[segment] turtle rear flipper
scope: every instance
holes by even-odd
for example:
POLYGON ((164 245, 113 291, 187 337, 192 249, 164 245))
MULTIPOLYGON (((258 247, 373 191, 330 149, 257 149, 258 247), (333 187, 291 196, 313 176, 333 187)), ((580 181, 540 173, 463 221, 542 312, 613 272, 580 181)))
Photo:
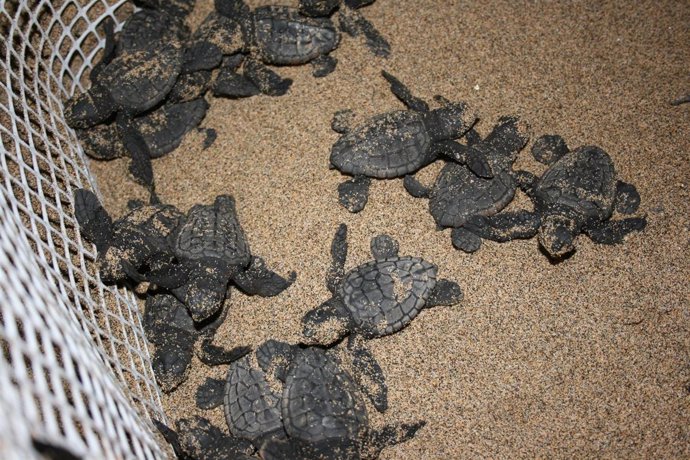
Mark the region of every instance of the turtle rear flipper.
POLYGON ((358 384, 359 388, 367 397, 378 411, 384 413, 388 407, 387 395, 388 391, 382 369, 371 352, 364 344, 364 340, 360 335, 353 334, 349 336, 347 346, 352 358, 353 371, 352 375, 358 384))
POLYGON ((507 211, 491 216, 472 216, 465 225, 468 230, 482 238, 498 242, 506 242, 515 239, 526 239, 534 237, 537 233, 541 222, 539 215, 540 214, 524 210, 518 211, 507 211))
POLYGON ((99 253, 104 252, 108 247, 112 239, 113 231, 113 223, 111 218, 107 212, 103 207, 94 193, 84 189, 77 189, 74 194, 74 203, 75 215, 81 231, 88 241, 96 245, 97 249, 99 253))
POLYGON ((641 199, 634 185, 618 180, 616 186, 615 209, 622 214, 633 214, 639 207, 641 199))
POLYGON ((634 231, 643 231, 647 223, 645 216, 640 218, 629 218, 621 220, 611 220, 585 226, 583 229, 593 242, 600 244, 605 244, 609 245, 622 243, 625 237, 630 233, 634 231))
POLYGON ((271 96, 281 96, 287 93, 293 81, 288 78, 283 78, 260 62, 254 59, 246 59, 244 66, 244 74, 253 84, 257 86, 262 93, 271 96))
POLYGON ((382 76, 389 82, 391 91, 405 106, 411 110, 418 112, 429 112, 429 107, 427 103, 421 99, 413 95, 409 89, 399 80, 391 74, 385 71, 382 71, 382 76))
POLYGON ((340 204, 352 213, 357 213, 364 209, 368 200, 368 195, 371 179, 365 176, 357 176, 350 180, 342 183, 338 185, 339 200, 340 204))
POLYGON ((278 295, 290 286, 296 280, 296 272, 291 272, 288 280, 267 268, 263 259, 259 257, 253 256, 250 264, 247 269, 236 274, 231 280, 244 292, 249 295, 258 295, 262 297, 272 297, 278 295))
POLYGON ((425 186, 420 182, 416 178, 414 175, 406 175, 403 180, 403 185, 406 191, 412 196, 416 198, 429 198, 431 193, 431 189, 425 186))
POLYGON ((326 76, 333 72, 337 65, 337 59, 329 55, 325 54, 321 54, 310 62, 313 68, 312 75, 317 78, 321 78, 326 76))
POLYGON ((480 237, 466 228, 459 227, 457 228, 453 228, 451 232, 451 240, 454 247, 467 253, 474 253, 480 249, 482 241, 480 237))
POLYGON ((215 379, 208 377, 197 389, 195 395, 196 406, 201 409, 208 410, 219 406, 223 404, 226 379, 215 379))
POLYGON ((464 296, 461 288, 457 283, 449 280, 442 279, 438 280, 425 304, 426 309, 437 306, 451 306, 461 302, 464 296))
POLYGON ((370 433, 365 446, 367 454, 366 458, 378 458, 381 452, 384 448, 402 443, 412 439, 419 430, 426 425, 426 421, 419 421, 414 423, 403 423, 391 425, 387 425, 380 429, 370 433))

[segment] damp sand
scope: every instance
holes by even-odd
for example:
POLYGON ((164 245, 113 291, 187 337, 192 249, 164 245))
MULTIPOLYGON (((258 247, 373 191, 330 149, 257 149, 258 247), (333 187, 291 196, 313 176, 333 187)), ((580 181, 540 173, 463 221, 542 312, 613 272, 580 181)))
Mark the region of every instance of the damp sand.
MULTIPOLYGON (((371 414, 375 423, 426 420, 427 424, 412 441, 384 450, 382 459, 489 457, 690 457, 690 204, 690 105, 671 107, 668 102, 690 91, 689 4, 675 1, 614 2, 487 2, 380 0, 362 11, 391 42, 393 53, 388 60, 373 58, 361 42, 346 36, 333 55, 339 60, 336 72, 323 79, 312 78, 310 66, 277 69, 296 82, 285 97, 236 100, 213 99, 203 127, 216 129, 219 137, 211 147, 202 151, 203 134, 191 133, 174 153, 153 162, 157 189, 162 200, 185 210, 197 202, 211 203, 217 194, 230 193, 236 197, 239 215, 253 251, 279 273, 299 272, 296 283, 276 298, 247 297, 233 288, 229 317, 217 334, 217 344, 256 346, 268 338, 298 342, 301 316, 328 298, 324 278, 329 265, 329 245, 339 222, 349 225, 348 269, 369 259, 369 238, 384 231, 400 241, 401 254, 421 256, 439 266, 439 275, 459 282, 466 295, 461 305, 424 311, 411 325, 396 335, 368 342, 387 377, 390 410, 383 417, 371 414), (571 147, 595 143, 611 154, 621 178, 637 186, 649 224, 643 233, 630 235, 622 246, 597 246, 581 236, 574 257, 553 266, 538 249, 536 240, 499 244, 486 241, 478 254, 466 255, 451 248, 449 230, 436 231, 425 201, 406 195, 401 180, 374 181, 366 210, 353 216, 337 204, 336 186, 345 178, 328 167, 329 148, 338 137, 329 127, 333 112, 350 107, 362 118, 401 107, 379 73, 388 69, 426 101, 436 94, 470 103, 482 117, 477 129, 485 136, 501 115, 517 114, 530 123, 535 137, 549 132, 563 135, 571 147)), ((116 214, 124 212, 127 199, 144 195, 127 176, 126 160, 92 164, 108 207, 116 214)), ((189 380, 163 401, 171 419, 196 413, 193 390, 208 376, 222 378, 225 367, 210 369, 195 360, 189 380)), ((516 166, 542 172, 525 149, 516 166)), ((226 430, 221 408, 205 413, 226 430)), ((200 0, 196 22, 210 9, 210 2, 200 0)), ((438 169, 436 164, 419 176, 428 184, 438 169)), ((523 195, 511 207, 529 206, 523 195)))

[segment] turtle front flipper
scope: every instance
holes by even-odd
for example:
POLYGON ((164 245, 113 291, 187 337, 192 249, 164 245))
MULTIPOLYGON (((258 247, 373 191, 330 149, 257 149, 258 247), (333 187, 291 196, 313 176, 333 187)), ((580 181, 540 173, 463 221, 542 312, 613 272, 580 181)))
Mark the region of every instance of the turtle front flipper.
POLYGON ((208 377, 197 389, 195 395, 196 406, 201 409, 210 410, 223 404, 226 379, 215 379, 208 377))
POLYGON ((492 178, 493 174, 492 167, 483 153, 479 150, 475 148, 465 146, 453 140, 436 141, 432 146, 432 152, 437 156, 443 155, 460 164, 464 164, 477 176, 483 178, 492 178))
POLYGON ((339 15, 339 21, 340 27, 344 32, 353 37, 361 35, 364 37, 366 45, 373 54, 377 56, 386 58, 390 55, 391 49, 390 45, 387 41, 374 26, 371 22, 366 19, 362 14, 349 7, 343 7, 339 15))
POLYGON ((444 279, 438 279, 430 295, 425 304, 426 309, 437 306, 451 306, 457 304, 462 301, 464 295, 458 283, 444 279))
POLYGON ((103 207, 94 193, 84 189, 77 189, 74 194, 74 204, 75 216, 79 225, 81 233, 85 236, 87 240, 96 245, 98 253, 106 251, 109 246, 112 239, 113 231, 113 224, 112 219, 103 207))
POLYGON ((431 189, 425 186, 420 182, 416 178, 414 175, 406 175, 403 180, 403 185, 406 191, 412 196, 416 198, 429 198, 431 193, 431 189))
POLYGON ((590 238, 594 242, 600 244, 605 244, 609 245, 622 243, 625 237, 630 233, 634 231, 643 231, 647 223, 645 216, 640 218, 629 218, 621 220, 610 220, 588 225, 582 229, 590 238))
POLYGON ((117 122, 118 131, 121 137, 124 146, 131 159, 129 167, 129 172, 139 184, 147 187, 153 194, 154 188, 154 179, 151 159, 150 150, 143 136, 134 126, 131 119, 120 113, 117 122))
POLYGON ((378 458, 381 451, 385 448, 405 442, 413 438, 420 429, 426 425, 426 421, 420 421, 413 423, 403 423, 387 425, 380 429, 370 433, 363 449, 367 454, 365 458, 378 458))
POLYGON ((690 103, 690 94, 686 94, 688 95, 682 96, 674 100, 670 103, 673 106, 679 106, 686 103, 690 103))
POLYGON ((321 54, 316 58, 309 62, 313 67, 312 75, 317 78, 325 77, 334 71, 337 65, 337 59, 329 55, 325 54, 321 54))
POLYGON ((427 103, 421 99, 414 96, 408 88, 394 76, 384 70, 382 73, 383 77, 389 82, 391 91, 397 98, 411 110, 418 112, 429 112, 429 107, 427 103))
POLYGON ((371 179, 365 176, 355 176, 353 179, 342 183, 338 185, 339 200, 340 204, 352 213, 357 213, 363 210, 368 200, 368 196, 371 179))
POLYGON ((378 411, 384 413, 388 407, 387 395, 388 391, 382 369, 371 352, 364 344, 364 339, 360 336, 356 334, 349 335, 347 347, 352 357, 352 362, 353 370, 352 375, 358 384, 361 390, 367 397, 378 411))
POLYGON ((474 253, 480 249, 482 241, 480 237, 471 231, 463 227, 452 228, 451 235, 451 241, 454 247, 467 253, 474 253))
POLYGON ((330 292, 335 295, 344 277, 344 268, 348 252, 347 233, 347 224, 341 223, 337 229, 331 244, 331 266, 328 273, 326 281, 327 286, 330 292))
POLYGON ((257 86, 262 93, 271 96, 281 96, 287 93, 293 81, 288 78, 283 78, 263 64, 255 59, 247 59, 244 64, 244 74, 253 84, 257 86))
POLYGON ((233 99, 249 97, 260 94, 261 90, 247 76, 237 73, 234 69, 224 68, 220 70, 213 85, 213 95, 217 97, 225 97, 233 99))
POLYGON ((343 303, 337 298, 332 298, 322 304, 318 307, 306 313, 302 320, 302 343, 309 345, 314 345, 329 346, 337 342, 350 332, 353 328, 352 319, 351 315, 343 303))
POLYGON ((507 211, 491 216, 474 216, 464 225, 468 230, 482 238, 498 242, 506 242, 515 239, 526 239, 534 237, 537 234, 541 221, 538 214, 524 210, 518 211, 507 211))
POLYGON ((633 214, 639 207, 641 199, 634 185, 618 180, 616 186, 616 193, 614 206, 616 210, 622 214, 633 214))
POLYGON ((258 295, 262 297, 270 297, 278 295, 290 286, 296 280, 296 272, 291 272, 288 279, 284 278, 267 268, 263 259, 259 257, 253 256, 250 265, 246 270, 238 272, 232 279, 236 286, 249 295, 258 295))

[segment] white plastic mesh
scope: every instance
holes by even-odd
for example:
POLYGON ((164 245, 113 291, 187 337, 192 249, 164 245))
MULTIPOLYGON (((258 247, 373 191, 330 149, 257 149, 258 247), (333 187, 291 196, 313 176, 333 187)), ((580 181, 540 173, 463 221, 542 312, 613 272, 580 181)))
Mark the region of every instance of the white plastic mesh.
POLYGON ((130 293, 102 285, 95 266, 95 248, 81 239, 73 213, 72 198, 75 187, 97 188, 74 133, 63 123, 62 101, 81 87, 103 42, 99 25, 108 15, 119 24, 132 8, 122 0, 0 1, 0 238, 0 412, 0 458, 37 458, 32 447, 32 438, 62 446, 85 458, 161 458, 165 456, 155 440, 149 415, 165 421, 135 298, 130 293))

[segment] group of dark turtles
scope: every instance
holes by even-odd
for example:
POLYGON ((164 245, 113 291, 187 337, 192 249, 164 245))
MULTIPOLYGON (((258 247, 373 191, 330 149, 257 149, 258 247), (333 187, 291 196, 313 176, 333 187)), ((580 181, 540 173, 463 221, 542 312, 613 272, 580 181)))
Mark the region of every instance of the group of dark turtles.
MULTIPOLYGON (((346 272, 347 227, 341 223, 331 245, 332 262, 325 281, 331 297, 302 317, 302 337, 296 345, 270 339, 252 351, 248 346, 226 349, 213 344, 214 335, 227 316, 231 284, 248 295, 277 296, 294 282, 296 274, 283 277, 270 270, 262 258, 252 254, 231 196, 219 195, 212 204, 197 204, 185 213, 159 200, 155 193, 151 161, 177 148, 186 133, 198 127, 209 107, 205 93, 231 98, 284 95, 293 83, 267 67, 311 63, 316 78, 333 72, 337 60, 330 54, 338 46, 341 31, 362 38, 375 55, 386 57, 391 49, 386 41, 358 10, 375 0, 300 0, 298 7, 270 6, 251 9, 241 0, 215 0, 215 8, 193 33, 185 23, 195 0, 137 0, 138 9, 116 34, 113 21, 104 21, 106 42, 101 61, 90 71, 91 89, 66 101, 65 119, 76 131, 87 155, 100 160, 130 156, 130 173, 151 191, 150 203, 131 201, 127 214, 114 221, 92 192, 79 188, 74 194, 74 207, 81 234, 96 246, 100 278, 107 284, 124 284, 146 293, 143 327, 154 348, 152 367, 162 391, 171 393, 185 380, 194 354, 207 366, 229 366, 225 380, 208 379, 197 389, 196 404, 203 411, 223 405, 229 434, 201 416, 178 420, 174 427, 154 421, 179 458, 194 459, 346 459, 375 459, 383 448, 411 439, 425 421, 372 426, 367 407, 383 413, 388 409, 387 386, 382 370, 365 341, 393 334, 406 326, 425 308, 457 305, 464 295, 456 282, 437 278, 438 266, 419 257, 399 255, 399 243, 385 233, 371 239, 371 260, 346 272)), ((403 186, 413 197, 429 199, 429 210, 438 228, 450 228, 453 246, 468 253, 478 251, 483 239, 501 242, 538 235, 542 248, 555 262, 573 253, 580 232, 601 244, 620 243, 628 233, 645 228, 644 216, 613 220, 612 213, 632 214, 641 202, 635 187, 619 180, 609 154, 594 145, 569 149, 561 136, 545 135, 533 142, 532 157, 549 167, 541 176, 512 167, 529 140, 528 125, 514 116, 501 117, 485 139, 476 131, 478 117, 466 104, 435 96, 436 109, 417 97, 397 78, 384 70, 383 76, 407 109, 377 115, 356 126, 351 110, 336 112, 331 127, 341 135, 331 149, 330 165, 353 178, 338 186, 339 201, 349 212, 361 212, 367 203, 371 179, 403 178, 403 186), (432 186, 424 186, 414 174, 439 159, 445 162, 432 186), (532 201, 532 209, 506 210, 520 189, 532 201)), ((205 145, 210 145, 217 133, 207 129, 205 145)))

